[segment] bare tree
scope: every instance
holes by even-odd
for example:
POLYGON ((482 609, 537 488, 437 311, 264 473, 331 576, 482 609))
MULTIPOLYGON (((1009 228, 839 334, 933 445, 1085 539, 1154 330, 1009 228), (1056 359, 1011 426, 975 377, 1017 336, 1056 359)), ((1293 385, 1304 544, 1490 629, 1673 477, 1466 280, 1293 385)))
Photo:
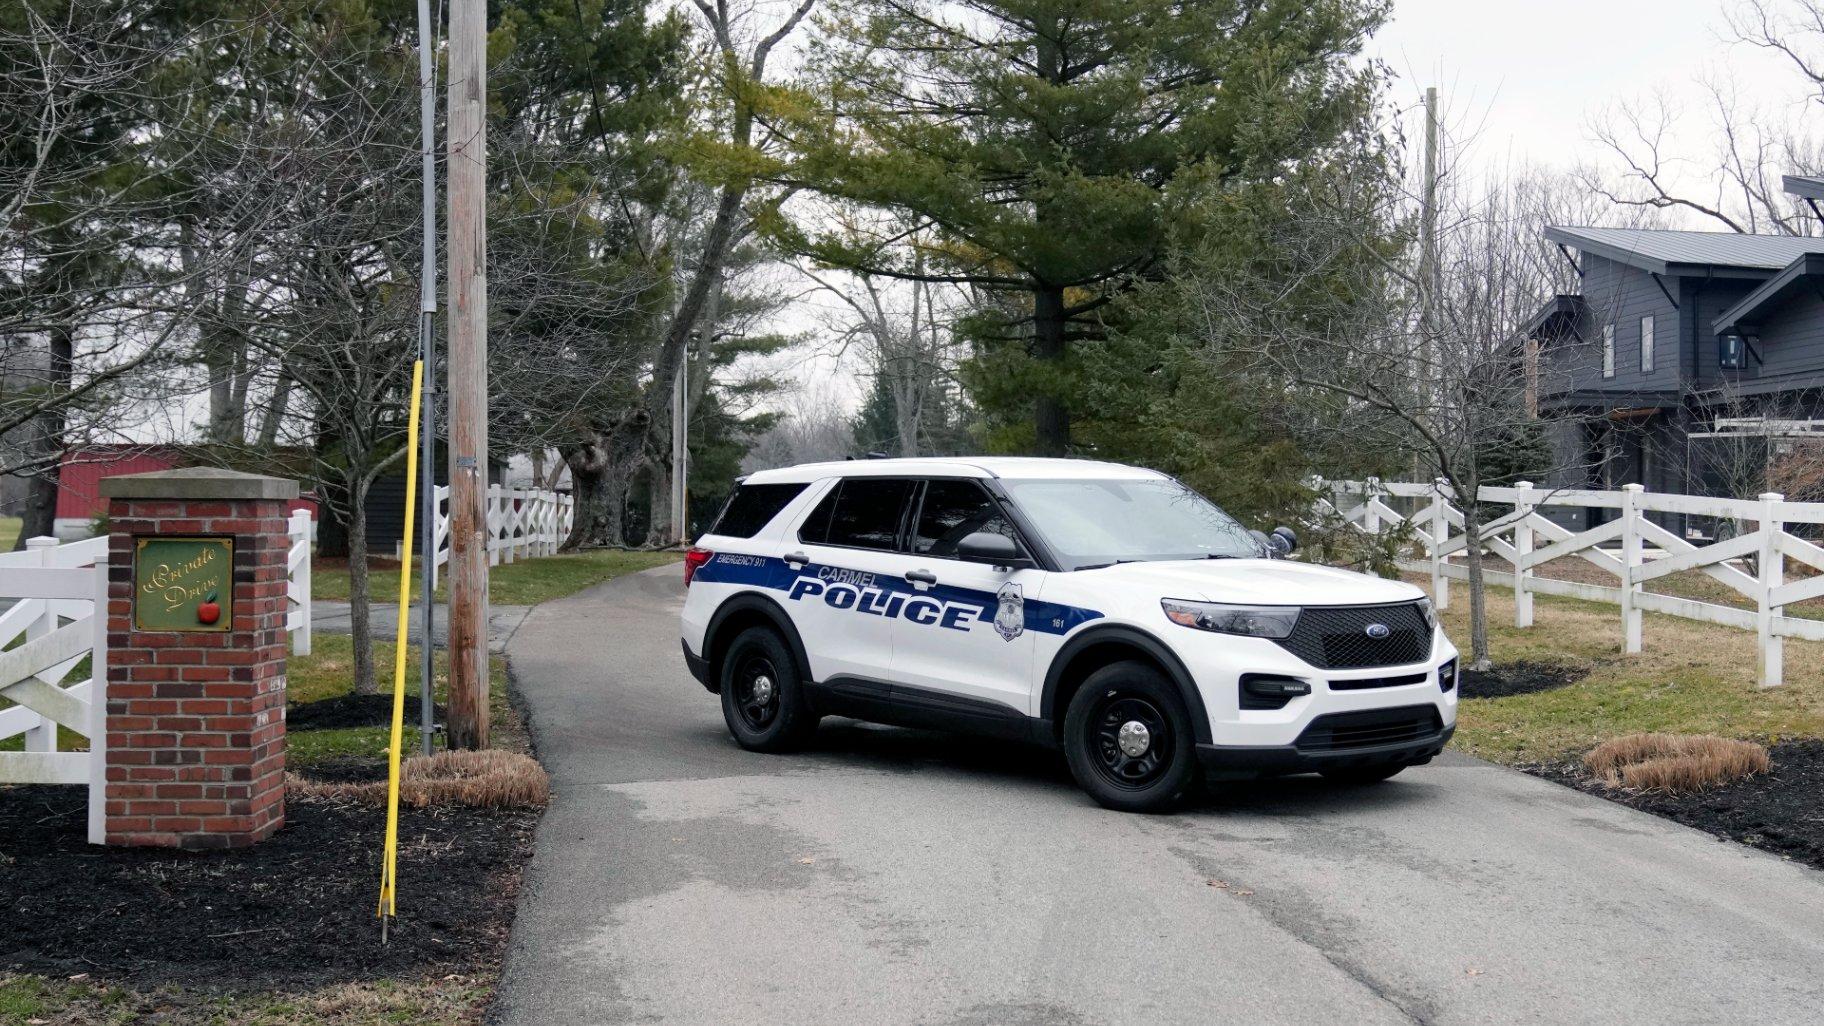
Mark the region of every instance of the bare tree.
POLYGON ((186 267, 164 258, 160 239, 166 216, 181 196, 171 171, 192 162, 201 148, 195 123, 164 125, 161 114, 197 100, 198 83, 169 69, 203 50, 232 51, 227 26, 213 22, 178 27, 166 23, 158 5, 136 0, 58 3, 29 0, 0 10, 0 439, 0 473, 32 476, 23 540, 51 530, 59 467, 69 446, 124 431, 145 407, 136 401, 153 392, 166 404, 179 397, 168 380, 147 381, 146 374, 181 336, 191 304, 186 267))
MULTIPOLYGON (((726 0, 692 0, 711 43, 702 56, 706 74, 701 90, 709 100, 706 122, 684 142, 686 170, 714 192, 706 220, 689 219, 688 245, 674 251, 682 270, 677 303, 649 358, 647 378, 636 402, 604 413, 593 436, 559 448, 570 468, 577 495, 576 519, 565 547, 624 544, 626 490, 651 449, 656 425, 664 423, 673 384, 684 365, 691 341, 722 280, 729 257, 754 230, 752 203, 761 172, 779 142, 757 115, 769 91, 768 66, 776 48, 796 31, 817 0, 799 0, 779 19, 765 23, 761 4, 731 4, 726 0)), ((765 206, 776 207, 779 197, 766 196, 765 206)))
MULTIPOLYGON (((1707 74, 1698 83, 1716 143, 1709 154, 1681 153, 1671 146, 1672 129, 1692 112, 1662 88, 1644 100, 1619 103, 1593 126, 1593 133, 1611 157, 1606 165, 1591 165, 1578 173, 1589 190, 1618 206, 1685 215, 1732 232, 1810 236, 1818 229, 1817 212, 1783 194, 1782 175, 1824 173, 1824 138, 1811 127, 1815 118, 1744 99, 1732 80, 1707 74)), ((1724 36, 1730 43, 1759 50, 1794 73, 1811 115, 1824 105, 1824 3, 1819 0, 1733 0, 1724 10, 1724 36)))
POLYGON ((1435 269, 1426 274, 1413 228, 1415 193, 1390 180, 1335 181, 1311 191, 1279 228, 1271 242, 1277 258, 1265 274, 1246 267, 1205 273, 1190 292, 1208 357, 1250 365, 1261 387, 1284 389, 1303 411, 1303 436, 1358 459, 1372 453, 1395 469, 1418 465, 1460 496, 1471 609, 1470 662, 1481 667, 1489 663, 1483 557, 1485 513, 1475 499, 1481 487, 1546 470, 1545 428, 1530 409, 1521 326, 1553 293, 1567 289, 1568 268, 1539 236, 1542 220, 1551 219, 1564 186, 1540 175, 1511 175, 1480 191, 1463 188, 1447 175, 1439 200, 1435 269))
POLYGON ((911 457, 930 452, 932 436, 947 429, 960 353, 946 300, 955 301, 952 287, 924 279, 923 252, 914 252, 909 262, 916 276, 910 281, 886 280, 868 273, 841 274, 801 267, 802 273, 841 303, 845 314, 834 337, 839 352, 846 351, 851 341, 859 341, 871 371, 890 400, 893 420, 893 456, 911 457))
POLYGON ((834 382, 825 377, 815 377, 784 393, 776 401, 782 417, 756 441, 743 463, 743 469, 749 472, 804 463, 844 459, 855 451, 851 423, 844 399, 834 382))

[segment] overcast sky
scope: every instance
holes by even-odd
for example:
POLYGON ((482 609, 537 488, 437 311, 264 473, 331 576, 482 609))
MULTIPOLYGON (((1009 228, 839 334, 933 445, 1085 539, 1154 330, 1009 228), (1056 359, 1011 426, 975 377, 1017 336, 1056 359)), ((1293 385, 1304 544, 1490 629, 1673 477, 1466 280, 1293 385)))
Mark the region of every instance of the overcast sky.
POLYGON ((1672 141, 1688 156, 1709 159, 1714 144, 1715 121, 1703 104, 1699 76, 1707 73, 1734 84, 1744 98, 1770 112, 1794 109, 1804 99, 1804 87, 1773 53, 1730 42, 1725 13, 1737 0, 1533 0, 1524 4, 1483 0, 1395 0, 1393 19, 1370 44, 1369 52, 1385 61, 1400 77, 1392 98, 1403 107, 1415 104, 1426 85, 1437 85, 1451 126, 1461 134, 1476 133, 1472 162, 1573 165, 1601 154, 1589 136, 1588 123, 1607 107, 1664 91, 1690 113, 1678 121, 1672 141))

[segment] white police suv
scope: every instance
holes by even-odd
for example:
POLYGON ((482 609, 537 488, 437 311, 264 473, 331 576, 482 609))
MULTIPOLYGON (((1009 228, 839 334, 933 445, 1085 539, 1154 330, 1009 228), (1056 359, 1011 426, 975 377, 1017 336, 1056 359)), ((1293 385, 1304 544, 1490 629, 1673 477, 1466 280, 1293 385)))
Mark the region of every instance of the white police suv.
POLYGON ((1106 807, 1142 812, 1169 808, 1205 778, 1316 772, 1348 783, 1376 782, 1435 756, 1452 736, 1457 708, 1457 651, 1439 630, 1425 595, 1410 584, 1282 559, 1295 541, 1283 527, 1272 536, 1247 530, 1207 500, 1165 474, 1108 463, 1048 459, 972 458, 849 461, 765 471, 744 478, 712 527, 686 555, 682 642, 688 668, 720 701, 735 741, 755 751, 785 751, 805 743, 825 714, 918 727, 955 729, 1061 747, 1077 783, 1106 807))

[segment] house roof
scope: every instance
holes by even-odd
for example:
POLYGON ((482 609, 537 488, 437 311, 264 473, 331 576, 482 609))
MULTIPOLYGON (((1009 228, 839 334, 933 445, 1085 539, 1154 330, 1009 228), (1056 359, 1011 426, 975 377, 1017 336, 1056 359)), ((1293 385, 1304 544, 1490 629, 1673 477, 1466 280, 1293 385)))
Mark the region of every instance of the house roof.
POLYGON ((1575 335, 1578 322, 1587 310, 1587 304, 1581 295, 1558 294, 1546 301, 1538 311, 1522 325, 1520 335, 1525 338, 1536 338, 1546 334, 1557 334, 1566 328, 1575 335))
POLYGON ((1783 189, 1786 193, 1803 199, 1818 200, 1824 199, 1824 176, 1798 175, 1784 175, 1783 180, 1783 189))
POLYGON ((1662 275, 1677 273, 1683 269, 1726 267, 1766 271, 1781 270, 1803 255, 1824 252, 1824 238, 1674 230, 1549 226, 1544 233, 1549 241, 1662 275))
POLYGON ((1755 326, 1768 313, 1798 291, 1810 290, 1824 299, 1824 254, 1810 253, 1799 257, 1727 310, 1713 322, 1714 331, 1719 335, 1743 332, 1755 326))

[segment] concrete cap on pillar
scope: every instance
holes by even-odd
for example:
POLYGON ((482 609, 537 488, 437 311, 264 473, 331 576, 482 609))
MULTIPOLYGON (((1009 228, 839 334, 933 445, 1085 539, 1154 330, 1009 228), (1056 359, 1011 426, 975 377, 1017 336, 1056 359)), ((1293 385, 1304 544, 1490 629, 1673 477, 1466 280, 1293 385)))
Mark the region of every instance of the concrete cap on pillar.
POLYGON ((195 467, 107 477, 98 482, 100 494, 106 498, 133 499, 292 500, 299 495, 298 483, 292 479, 207 467, 195 467))

